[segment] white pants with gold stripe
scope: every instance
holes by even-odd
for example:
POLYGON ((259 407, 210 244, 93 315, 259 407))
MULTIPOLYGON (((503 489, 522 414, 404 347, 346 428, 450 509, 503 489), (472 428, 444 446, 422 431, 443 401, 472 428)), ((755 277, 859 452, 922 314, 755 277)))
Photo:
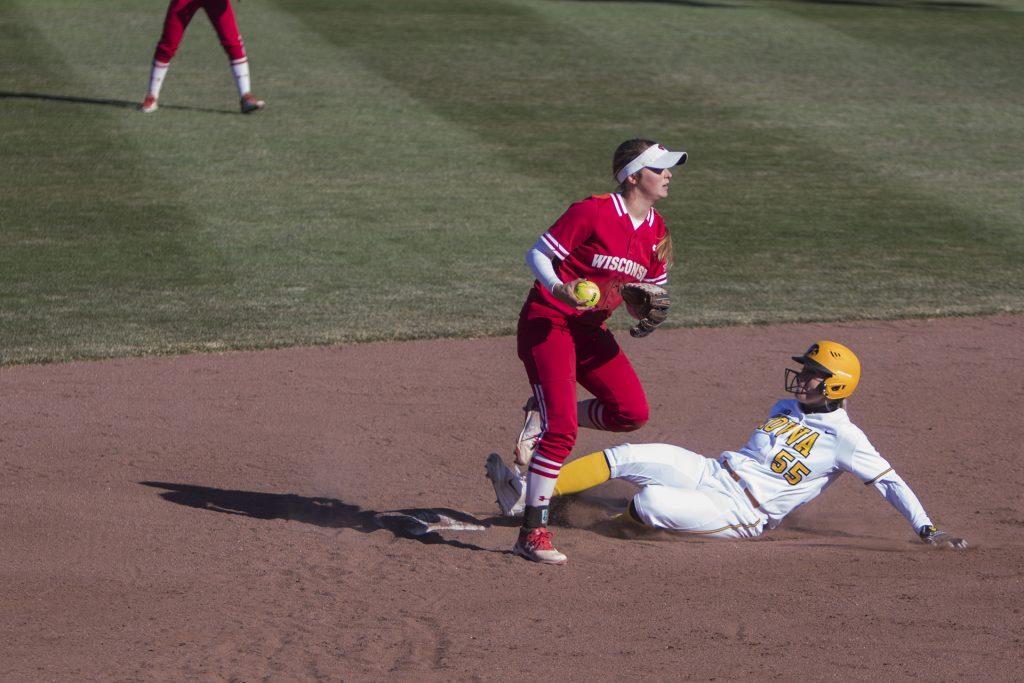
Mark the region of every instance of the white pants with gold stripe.
POLYGON ((717 538, 747 538, 760 536, 768 517, 753 507, 743 490, 716 461, 682 448, 667 444, 625 444, 604 451, 612 478, 627 480, 643 488, 633 499, 633 506, 640 521, 651 527, 717 538))

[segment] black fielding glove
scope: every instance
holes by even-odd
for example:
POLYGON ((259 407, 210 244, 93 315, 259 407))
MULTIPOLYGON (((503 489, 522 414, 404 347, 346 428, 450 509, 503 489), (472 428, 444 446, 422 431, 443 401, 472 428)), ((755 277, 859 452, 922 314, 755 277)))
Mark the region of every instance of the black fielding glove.
POLYGON ((630 330, 631 336, 639 338, 644 337, 652 332, 667 319, 671 301, 668 292, 663 288, 656 285, 645 283, 628 283, 621 286, 620 293, 630 314, 639 321, 630 330))

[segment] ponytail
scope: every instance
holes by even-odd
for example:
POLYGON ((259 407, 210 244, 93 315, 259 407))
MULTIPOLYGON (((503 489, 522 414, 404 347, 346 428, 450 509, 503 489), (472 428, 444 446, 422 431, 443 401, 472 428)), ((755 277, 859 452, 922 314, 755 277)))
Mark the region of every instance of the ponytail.
POLYGON ((673 248, 671 235, 667 230, 664 236, 656 246, 656 252, 657 258, 665 264, 665 269, 667 270, 671 268, 673 264, 673 248))

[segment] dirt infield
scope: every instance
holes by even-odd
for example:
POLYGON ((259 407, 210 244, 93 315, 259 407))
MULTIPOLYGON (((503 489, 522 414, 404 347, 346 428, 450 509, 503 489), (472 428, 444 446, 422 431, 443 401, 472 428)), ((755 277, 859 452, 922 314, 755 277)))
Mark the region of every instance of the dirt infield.
MULTIPOLYGON (((0 433, 0 680, 569 679, 851 679, 1005 680, 1020 677, 1024 609, 1024 465, 1018 450, 1024 419, 1024 317, 983 318, 663 331, 645 340, 622 339, 648 388, 653 420, 628 441, 671 441, 712 456, 741 444, 780 392, 784 362, 816 338, 831 337, 853 346, 866 371, 849 411, 915 490, 937 523, 966 536, 975 546, 964 554, 920 545, 901 516, 850 476, 756 542, 682 540, 661 535, 624 539, 606 522, 606 506, 624 501, 630 490, 615 481, 563 509, 555 540, 571 561, 565 568, 534 566, 509 554, 516 530, 498 518, 482 463, 489 450, 510 451, 528 387, 510 339, 419 342, 6 368, 0 371, 3 405, 0 433), (487 529, 414 535, 398 526, 378 527, 375 515, 394 510, 447 510, 487 529)), ((577 454, 628 440, 617 434, 582 432, 577 454)))

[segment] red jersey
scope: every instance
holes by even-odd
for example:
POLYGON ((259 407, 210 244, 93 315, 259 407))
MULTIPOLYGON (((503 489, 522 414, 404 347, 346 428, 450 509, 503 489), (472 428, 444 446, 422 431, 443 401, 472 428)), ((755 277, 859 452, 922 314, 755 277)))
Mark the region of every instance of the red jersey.
POLYGON ((595 195, 571 205, 565 212, 541 237, 555 254, 555 272, 564 283, 582 277, 596 283, 601 291, 600 301, 594 308, 579 311, 558 300, 540 282, 535 282, 526 303, 541 303, 578 322, 596 325, 603 323, 622 302, 619 288, 623 283, 644 282, 664 286, 667 281, 666 264, 657 257, 657 247, 668 231, 661 216, 652 208, 636 229, 619 194, 595 195))

